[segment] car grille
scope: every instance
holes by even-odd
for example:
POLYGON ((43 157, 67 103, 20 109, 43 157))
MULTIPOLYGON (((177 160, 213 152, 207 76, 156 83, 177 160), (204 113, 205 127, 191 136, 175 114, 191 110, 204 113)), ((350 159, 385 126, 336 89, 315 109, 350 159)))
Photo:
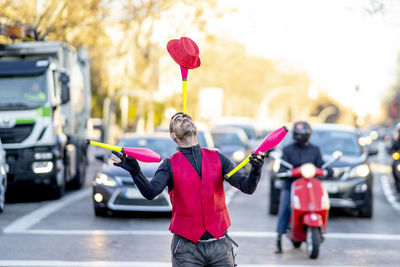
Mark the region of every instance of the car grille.
POLYGON ((118 205, 130 205, 149 206, 167 206, 168 204, 167 200, 163 197, 160 196, 152 200, 142 199, 131 199, 127 198, 122 194, 124 193, 120 193, 115 200, 113 204, 118 205))
POLYGON ((329 193, 328 196, 329 194, 329 198, 342 198, 343 197, 341 193, 329 193))
POLYGON ((334 173, 334 178, 332 177, 329 178, 337 179, 340 179, 345 173, 349 171, 350 168, 348 167, 336 167, 332 168, 332 169, 334 173))
POLYGON ((16 143, 20 143, 24 141, 31 133, 33 129, 34 125, 34 123, 30 123, 28 124, 18 124, 11 128, 0 128, 0 137, 3 144, 16 143))

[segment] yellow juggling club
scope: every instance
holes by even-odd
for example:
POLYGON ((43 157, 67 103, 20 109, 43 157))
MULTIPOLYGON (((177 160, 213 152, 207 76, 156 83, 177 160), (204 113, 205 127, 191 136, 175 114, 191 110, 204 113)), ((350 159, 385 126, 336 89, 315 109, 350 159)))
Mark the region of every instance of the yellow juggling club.
POLYGON ((201 63, 199 56, 199 49, 197 45, 194 41, 187 37, 182 37, 179 39, 173 39, 168 41, 167 48, 168 52, 171 56, 180 66, 182 77, 182 95, 183 113, 187 115, 187 81, 188 69, 194 69, 199 67, 201 63))
MULTIPOLYGON (((284 126, 280 128, 276 130, 275 130, 266 136, 259 146, 255 149, 253 153, 257 154, 260 152, 265 152, 271 149, 280 143, 286 135, 288 131, 287 127, 285 126, 284 126)), ((248 163, 249 163, 250 159, 250 155, 233 169, 232 171, 225 175, 229 178, 240 169, 248 163)))
POLYGON ((180 66, 181 70, 182 80, 182 93, 183 113, 186 114, 187 114, 186 110, 187 104, 187 81, 188 69, 182 66, 180 66))
POLYGON ((161 156, 157 153, 150 149, 144 148, 138 147, 140 148, 132 147, 125 147, 115 146, 107 144, 94 141, 88 140, 87 138, 86 143, 111 150, 123 153, 124 154, 132 157, 140 161, 147 162, 160 162, 161 158, 161 156))

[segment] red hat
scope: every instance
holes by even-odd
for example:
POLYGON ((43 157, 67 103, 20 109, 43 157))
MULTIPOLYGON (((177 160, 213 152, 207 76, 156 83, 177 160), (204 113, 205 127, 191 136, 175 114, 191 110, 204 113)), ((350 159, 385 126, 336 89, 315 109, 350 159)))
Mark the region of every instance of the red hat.
POLYGON ((167 49, 172 58, 180 65, 188 69, 193 69, 199 67, 201 63, 199 56, 199 49, 194 41, 187 37, 181 37, 183 38, 170 40, 167 45, 167 49))

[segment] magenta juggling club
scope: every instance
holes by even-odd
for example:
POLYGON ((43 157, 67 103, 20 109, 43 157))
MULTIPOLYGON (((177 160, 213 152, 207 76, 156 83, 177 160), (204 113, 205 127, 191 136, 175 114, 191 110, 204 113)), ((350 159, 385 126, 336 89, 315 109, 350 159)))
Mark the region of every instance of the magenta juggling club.
POLYGON ((132 157, 140 161, 147 162, 160 162, 161 160, 161 155, 160 155, 152 150, 147 148, 137 147, 124 147, 111 145, 99 142, 93 141, 88 139, 87 138, 86 143, 111 150, 123 153, 124 154, 132 157))
MULTIPOLYGON (((254 154, 258 154, 260 152, 265 152, 273 148, 279 144, 284 138, 288 131, 288 127, 284 126, 280 128, 275 130, 266 136, 259 146, 253 151, 254 154)), ((248 157, 239 164, 230 172, 226 175, 229 178, 240 169, 248 163, 251 155, 248 156, 248 157)))

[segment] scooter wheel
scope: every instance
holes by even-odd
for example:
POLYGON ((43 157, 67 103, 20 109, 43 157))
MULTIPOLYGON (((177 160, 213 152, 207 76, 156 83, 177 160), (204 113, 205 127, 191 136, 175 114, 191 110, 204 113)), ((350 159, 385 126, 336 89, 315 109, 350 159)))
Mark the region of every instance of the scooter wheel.
POLYGON ((310 258, 315 259, 318 257, 319 252, 320 240, 319 229, 316 227, 308 227, 307 229, 306 238, 307 248, 307 252, 310 258))
POLYGON ((297 241, 291 240, 292 244, 293 244, 294 248, 299 248, 300 247, 302 242, 301 241, 297 241))

